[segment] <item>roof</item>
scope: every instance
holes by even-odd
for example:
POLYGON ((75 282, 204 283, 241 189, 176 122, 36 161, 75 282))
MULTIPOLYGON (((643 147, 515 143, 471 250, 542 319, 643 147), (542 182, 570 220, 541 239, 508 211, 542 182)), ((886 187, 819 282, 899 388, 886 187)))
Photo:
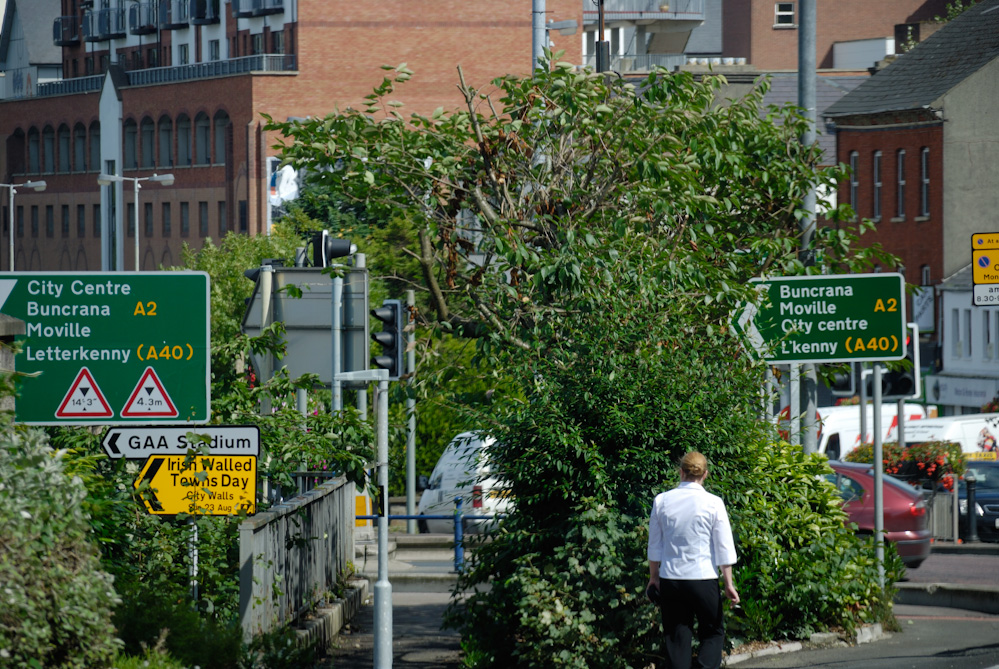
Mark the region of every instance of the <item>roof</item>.
POLYGON ((959 291, 970 292, 974 286, 972 264, 970 263, 944 280, 936 287, 941 291, 959 291))
MULTIPOLYGON (((866 81, 871 78, 867 75, 827 75, 819 74, 816 78, 816 119, 822 119, 825 115, 825 110, 866 81)), ((764 98, 764 105, 798 104, 798 77, 796 72, 770 73, 771 87, 764 98)), ((832 160, 823 160, 823 164, 835 163, 836 151, 836 138, 834 133, 822 132, 821 120, 817 125, 818 143, 824 155, 832 160)))
POLYGON ((827 110, 825 116, 830 118, 924 109, 929 108, 944 95, 995 58, 999 57, 999 0, 982 0, 953 19, 910 51, 901 55, 891 64, 876 74, 827 110))

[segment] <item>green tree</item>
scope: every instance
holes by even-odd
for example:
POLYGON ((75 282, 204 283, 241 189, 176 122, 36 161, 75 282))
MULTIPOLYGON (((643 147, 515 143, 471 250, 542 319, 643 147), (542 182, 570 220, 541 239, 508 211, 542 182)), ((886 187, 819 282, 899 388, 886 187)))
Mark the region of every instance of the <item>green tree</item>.
MULTIPOLYGON (((715 103, 725 80, 655 72, 636 84, 557 63, 529 78, 503 77, 481 91, 458 77, 467 108, 404 118, 390 96, 412 73, 400 66, 376 88, 365 107, 299 123, 270 123, 285 138, 285 159, 312 167, 319 185, 363 204, 369 213, 411 219, 418 233, 410 252, 419 263, 427 327, 475 340, 478 360, 516 382, 516 391, 495 393, 480 419, 500 440, 492 456, 508 481, 518 509, 488 546, 481 547, 459 586, 468 591, 490 579, 490 592, 472 594, 451 622, 464 628, 470 664, 486 666, 644 667, 658 652, 652 610, 640 599, 645 578, 643 535, 650 501, 670 480, 672 463, 692 447, 710 456, 721 494, 740 493, 772 445, 771 428, 757 419, 763 368, 746 354, 728 328, 729 315, 740 302, 756 298, 747 280, 755 276, 856 269, 894 262, 877 247, 853 251, 858 229, 823 227, 814 232, 820 263, 806 269, 798 259, 802 197, 814 185, 833 186, 844 168, 819 169, 817 148, 799 145, 805 121, 793 108, 771 109, 761 118, 763 88, 724 107, 715 103)), ((801 515, 771 495, 760 495, 765 513, 785 519, 787 551, 858 547, 831 505, 828 484, 810 474, 799 481, 823 522, 798 523, 801 515), (828 540, 814 527, 841 528, 828 540)), ((807 572, 823 591, 854 572, 866 596, 877 575, 858 559, 859 550, 847 550, 841 567, 807 572)), ((828 608, 805 616, 807 628, 862 618, 856 601, 836 596, 828 608)), ((781 595, 762 570, 741 583, 748 599, 757 595, 770 604, 781 595)), ((805 472, 822 471, 822 465, 788 454, 774 466, 805 472)), ((756 635, 790 635, 801 628, 775 618, 756 635)), ((757 564, 758 543, 746 542, 746 564, 757 564)))

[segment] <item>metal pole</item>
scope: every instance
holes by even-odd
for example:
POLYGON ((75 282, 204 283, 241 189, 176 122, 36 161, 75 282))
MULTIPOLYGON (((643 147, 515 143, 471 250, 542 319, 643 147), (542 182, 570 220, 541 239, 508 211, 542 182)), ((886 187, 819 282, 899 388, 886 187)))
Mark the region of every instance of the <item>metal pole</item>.
POLYGON ((388 405, 388 380, 378 381, 376 392, 378 483, 381 490, 382 502, 378 518, 378 579, 374 587, 374 613, 375 619, 374 664, 375 669, 391 669, 393 659, 392 652, 392 590, 388 575, 388 405))
POLYGON ((597 0, 598 4, 598 39, 596 45, 596 72, 604 72, 609 70, 609 45, 605 40, 604 7, 604 0, 597 0))
MULTIPOLYGON (((308 410, 308 397, 307 390, 303 388, 296 388, 296 408, 303 416, 307 416, 308 410)), ((295 251, 295 267, 304 267, 306 260, 306 247, 297 247, 295 251)), ((303 471, 307 469, 305 463, 303 463, 303 471)))
MULTIPOLYGON (((412 315, 415 308, 415 290, 406 290, 406 300, 409 316, 408 321, 409 327, 406 338, 407 342, 406 355, 406 370, 408 375, 406 404, 407 424, 406 471, 406 501, 407 515, 413 516, 416 512, 415 490, 416 474, 416 412, 414 392, 415 356, 415 333, 414 320, 412 315)), ((411 518, 407 520, 407 534, 418 534, 417 520, 411 518)))
POLYGON ((880 587, 884 589, 885 581, 884 558, 884 518, 883 495, 883 452, 881 418, 882 401, 881 396, 881 381, 882 371, 880 363, 875 363, 873 371, 873 428, 874 432, 873 453, 874 485, 874 514, 876 559, 877 563, 880 587))
POLYGON ((14 259, 15 255, 14 250, 14 229, 15 219, 14 198, 16 191, 14 185, 9 185, 9 212, 8 216, 9 232, 9 271, 14 271, 14 259))
MULTIPOLYGON (((866 376, 871 373, 870 370, 864 370, 864 363, 860 363, 860 382, 860 444, 866 443, 868 430, 867 429, 867 405, 866 376)), ((841 452, 845 455, 846 451, 843 450, 843 446, 841 443, 841 452)))
MULTIPOLYGON (((271 324, 273 303, 273 267, 269 265, 262 265, 259 277, 261 301, 261 313, 260 326, 262 331, 271 324)), ((263 384, 270 380, 273 373, 273 356, 263 354, 260 358, 260 377, 257 384, 263 384)), ((270 500, 271 487, 269 478, 262 478, 261 493, 265 500, 270 500)), ((265 395, 261 398, 261 415, 267 415, 271 414, 271 399, 265 395)), ((269 454, 265 453, 263 459, 265 468, 269 463, 269 454)))
MULTIPOLYGON (((798 36, 798 100, 807 121, 805 130, 800 141, 807 149, 816 142, 816 0, 800 0, 799 5, 800 10, 798 36)), ((808 363, 802 366, 804 378, 804 419, 802 425, 802 444, 805 454, 817 451, 817 424, 815 419, 817 400, 817 378, 814 364, 808 363)), ((816 225, 815 216, 816 194, 814 180, 809 186, 802 205, 803 215, 798 223, 801 233, 801 258, 806 266, 814 265, 813 239, 816 225)))
POLYGON ((193 516, 189 521, 192 530, 189 539, 189 554, 191 559, 190 576, 191 581, 190 584, 194 608, 197 609, 198 605, 198 541, 198 527, 193 516))
POLYGON ((134 269, 136 272, 140 271, 140 263, 139 224, 139 191, 140 189, 139 178, 133 179, 134 189, 133 225, 134 229, 134 241, 135 263, 134 269))
MULTIPOLYGON (((366 422, 368 413, 368 388, 366 383, 364 386, 356 389, 355 398, 359 419, 366 422)), ((359 268, 366 268, 366 254, 357 252, 354 256, 354 267, 359 268)), ((367 293, 367 282, 364 289, 367 293)))
POLYGON ((543 51, 546 41, 545 19, 546 11, 546 0, 532 0, 532 72, 540 67, 540 60, 543 58, 543 51))
POLYGON ((900 448, 905 449, 905 415, 906 399, 902 398, 897 401, 897 442, 900 448))
POLYGON ((332 412, 336 414, 342 411, 342 384, 338 377, 341 371, 341 347, 342 325, 342 306, 343 280, 340 276, 333 278, 332 295, 332 412))
POLYGON ((800 407, 800 383, 799 379, 800 371, 800 365, 791 363, 790 367, 789 382, 789 443, 793 445, 798 445, 801 443, 800 438, 800 420, 801 416, 800 407))

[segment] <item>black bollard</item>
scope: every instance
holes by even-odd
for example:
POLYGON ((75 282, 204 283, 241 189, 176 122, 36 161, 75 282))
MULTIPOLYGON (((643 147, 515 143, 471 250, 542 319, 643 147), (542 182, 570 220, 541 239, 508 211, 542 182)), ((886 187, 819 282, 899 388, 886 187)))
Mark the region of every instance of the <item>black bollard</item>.
POLYGON ((973 472, 969 472, 965 478, 967 490, 967 505, 969 526, 966 538, 966 542, 971 543, 977 543, 979 540, 977 529, 976 494, 976 478, 973 472))

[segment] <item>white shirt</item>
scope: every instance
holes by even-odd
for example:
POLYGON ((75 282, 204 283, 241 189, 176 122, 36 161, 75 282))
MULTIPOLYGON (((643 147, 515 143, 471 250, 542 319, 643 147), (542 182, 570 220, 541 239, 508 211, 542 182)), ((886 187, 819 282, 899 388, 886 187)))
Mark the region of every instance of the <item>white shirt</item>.
POLYGON ((660 563, 660 578, 676 580, 703 580, 718 578, 716 567, 734 564, 737 560, 730 523, 723 501, 717 496, 709 493, 698 483, 686 480, 676 488, 659 494, 655 499, 649 525, 648 560, 660 563))

